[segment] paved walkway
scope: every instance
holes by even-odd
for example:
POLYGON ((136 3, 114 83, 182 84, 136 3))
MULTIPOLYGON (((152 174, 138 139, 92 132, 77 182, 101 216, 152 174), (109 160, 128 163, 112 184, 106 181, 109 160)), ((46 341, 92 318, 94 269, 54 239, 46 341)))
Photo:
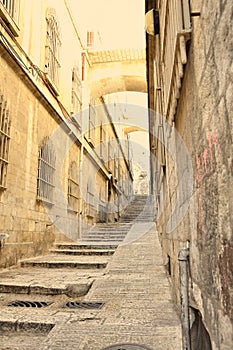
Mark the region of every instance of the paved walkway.
MULTIPOLYGON (((49 280, 58 287, 60 279, 60 287, 67 290, 67 286, 64 281, 67 277, 70 282, 82 278, 86 280, 90 279, 92 285, 86 296, 72 299, 72 294, 66 293, 59 295, 37 295, 21 295, 21 300, 49 300, 53 302, 51 306, 39 309, 12 307, 6 306, 6 302, 17 297, 13 294, 0 293, 1 310, 0 315, 0 325, 2 324, 2 336, 0 333, 0 350, 14 350, 18 349, 27 350, 72 350, 76 349, 83 350, 101 350, 111 345, 118 344, 139 344, 153 350, 178 350, 182 349, 180 321, 171 298, 170 283, 163 265, 161 249, 156 232, 155 226, 150 225, 150 231, 145 235, 131 243, 118 247, 115 254, 102 259, 108 263, 106 268, 95 270, 82 270, 69 267, 60 269, 52 268, 46 270, 44 267, 28 267, 20 268, 22 275, 27 272, 27 278, 33 283, 33 274, 38 284, 42 285, 41 280, 46 280, 45 284, 49 286, 49 280), (99 309, 67 309, 60 306, 68 300, 77 300, 93 302, 102 302, 105 304, 99 309), (13 328, 10 332, 6 322, 27 325, 17 332, 13 328), (33 333, 33 325, 40 322, 42 326, 33 333), (3 331, 6 326, 7 331, 3 331), (40 273, 36 274, 37 269, 40 273)), ((6 279, 14 281, 14 270, 10 270, 1 274, 6 279)))

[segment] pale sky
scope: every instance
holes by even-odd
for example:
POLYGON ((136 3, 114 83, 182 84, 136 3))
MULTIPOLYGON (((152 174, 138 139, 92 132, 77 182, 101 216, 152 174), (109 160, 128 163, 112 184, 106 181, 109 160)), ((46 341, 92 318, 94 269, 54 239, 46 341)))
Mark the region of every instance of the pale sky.
MULTIPOLYGON (((145 49, 145 15, 144 0, 67 0, 74 16, 78 30, 81 35, 84 45, 85 43, 87 30, 97 32, 99 32, 102 42, 100 47, 95 39, 95 50, 118 49, 145 49)), ((113 94, 118 102, 125 104, 126 122, 130 125, 137 125, 138 119, 145 121, 139 125, 147 128, 148 115, 147 112, 147 93, 123 92, 113 94), (142 106, 138 111, 137 105, 142 106)), ((134 165, 146 171, 149 177, 149 146, 148 133, 144 132, 135 132, 130 134, 130 138, 132 142, 133 154, 133 161, 134 165)))
POLYGON ((144 7, 144 0, 68 0, 74 16, 76 19, 80 29, 99 31, 102 39, 103 49, 132 48, 145 48, 145 27, 144 16, 145 12, 144 7))

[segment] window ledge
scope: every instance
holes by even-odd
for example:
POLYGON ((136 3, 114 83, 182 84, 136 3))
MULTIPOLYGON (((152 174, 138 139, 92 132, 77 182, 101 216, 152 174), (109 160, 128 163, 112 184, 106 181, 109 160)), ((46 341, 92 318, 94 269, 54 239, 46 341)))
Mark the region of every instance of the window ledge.
POLYGON ((38 196, 36 199, 38 203, 39 202, 40 204, 44 204, 46 206, 50 207, 54 206, 54 203, 50 202, 48 199, 41 197, 38 196))
POLYGON ((78 211, 79 210, 75 210, 71 208, 67 208, 67 212, 72 214, 77 215, 78 211))
POLYGON ((2 3, 0 1, 0 13, 1 21, 8 31, 10 35, 12 35, 16 37, 20 36, 19 35, 20 30, 18 26, 14 20, 9 14, 2 3))

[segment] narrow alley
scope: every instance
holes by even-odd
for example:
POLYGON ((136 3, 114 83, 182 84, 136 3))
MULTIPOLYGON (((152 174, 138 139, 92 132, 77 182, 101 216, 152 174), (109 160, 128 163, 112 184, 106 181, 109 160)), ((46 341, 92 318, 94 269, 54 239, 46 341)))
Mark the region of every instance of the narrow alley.
MULTIPOLYGON (((153 214, 148 209, 149 198, 145 196, 136 196, 124 213, 120 223, 97 224, 84 239, 84 241, 74 243, 66 242, 57 243, 49 255, 32 259, 21 261, 20 267, 3 271, 0 275, 0 303, 1 307, 0 334, 1 350, 61 349, 100 350, 115 344, 128 344, 126 349, 139 349, 139 344, 144 349, 181 349, 181 329, 179 317, 171 296, 171 286, 168 274, 163 263, 161 247, 157 237, 153 214), (144 225, 145 232, 140 233, 141 237, 128 243, 126 239, 131 230, 135 233, 139 224, 144 225)), ((114 349, 124 349, 120 345, 114 349)))
POLYGON ((233 350, 233 92, 233 1, 228 0, 0 0, 0 350, 233 350))

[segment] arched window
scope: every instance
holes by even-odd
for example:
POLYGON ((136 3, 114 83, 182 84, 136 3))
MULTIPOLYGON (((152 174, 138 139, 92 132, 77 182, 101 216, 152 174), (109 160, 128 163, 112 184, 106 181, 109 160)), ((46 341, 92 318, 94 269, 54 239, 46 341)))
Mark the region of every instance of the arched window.
POLYGON ((47 71, 49 77, 56 87, 58 87, 59 81, 59 70, 60 66, 59 59, 59 52, 61 43, 59 30, 58 23, 56 18, 56 14, 54 9, 49 9, 48 8, 46 16, 47 26, 46 41, 45 62, 46 73, 47 71))
POLYGON ((3 95, 0 95, 0 189, 4 190, 5 188, 6 190, 6 179, 7 175, 8 159, 9 150, 10 132, 10 120, 9 111, 7 107, 7 103, 3 95))
POLYGON ((68 199, 69 209, 75 212, 78 212, 79 210, 79 206, 80 192, 78 180, 79 176, 78 175, 78 170, 77 163, 73 161, 70 165, 68 173, 68 199))
POLYGON ((46 138, 43 143, 43 145, 39 150, 38 165, 38 169, 37 192, 37 198, 46 202, 46 203, 53 204, 53 196, 55 185, 55 165, 56 161, 55 154, 52 143, 46 138))

